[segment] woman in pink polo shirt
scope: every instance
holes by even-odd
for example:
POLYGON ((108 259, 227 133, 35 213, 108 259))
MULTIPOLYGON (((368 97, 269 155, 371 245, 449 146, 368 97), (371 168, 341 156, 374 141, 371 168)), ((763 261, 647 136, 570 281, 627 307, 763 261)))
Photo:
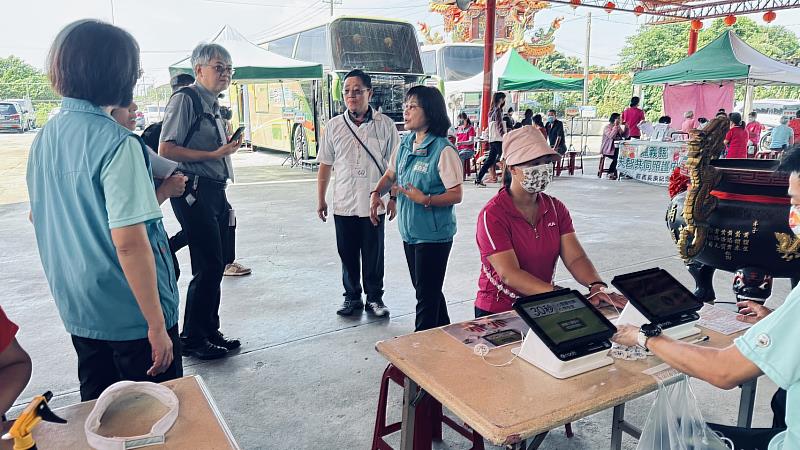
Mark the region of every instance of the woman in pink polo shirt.
POLYGON ((552 162, 560 157, 547 143, 541 133, 531 127, 524 127, 506 134, 503 141, 506 169, 504 176, 504 186, 487 204, 479 214, 477 226, 477 239, 482 264, 474 315, 478 317, 511 310, 514 301, 521 297, 555 290, 553 279, 559 256, 576 281, 589 288, 592 304, 598 305, 602 302, 623 306, 626 300, 619 295, 604 293, 606 286, 578 241, 569 212, 563 203, 543 192, 552 179, 552 162))

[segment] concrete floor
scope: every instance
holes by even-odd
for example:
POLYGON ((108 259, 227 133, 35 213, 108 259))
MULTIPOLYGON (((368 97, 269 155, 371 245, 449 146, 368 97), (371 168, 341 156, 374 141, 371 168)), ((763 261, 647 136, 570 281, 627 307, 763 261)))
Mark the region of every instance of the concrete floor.
MULTIPOLYGON (((415 301, 395 222, 386 227, 386 302, 392 312, 390 320, 375 320, 364 316, 347 320, 334 314, 342 293, 333 224, 320 222, 316 215, 314 175, 294 169, 253 164, 237 171, 241 183, 228 190, 239 219, 238 260, 254 269, 250 277, 224 279, 221 313, 223 332, 243 340, 243 351, 226 359, 210 362, 184 358, 185 373, 202 375, 241 447, 248 449, 364 449, 370 446, 380 375, 387 362, 373 349, 376 341, 412 332, 415 301)), ((628 181, 597 180, 589 169, 586 176, 561 176, 548 191, 569 206, 580 240, 606 280, 616 274, 656 266, 665 267, 691 287, 690 280, 665 229, 666 189, 628 181)), ((47 389, 55 392, 55 407, 78 402, 76 358, 52 301, 40 265, 31 226, 27 221, 27 203, 0 205, 0 281, 6 290, 1 303, 8 315, 20 325, 19 340, 34 359, 34 376, 11 417, 28 398, 47 389)), ((480 266, 475 241, 475 218, 496 188, 477 189, 470 183, 465 186, 464 202, 457 209, 459 231, 453 247, 444 289, 453 321, 470 320, 480 266)), ((561 429, 551 432, 542 449, 600 449, 609 446, 611 410, 585 418, 574 424, 576 436, 568 440, 561 429)), ((735 421, 739 391, 722 391, 695 380, 694 387, 707 420, 730 424, 735 421)), ((766 426, 771 420, 768 403, 775 386, 764 377, 759 384, 755 425, 766 426)), ((634 424, 643 425, 653 395, 630 402, 626 415, 634 424)), ((717 274, 717 293, 722 297, 730 296, 730 274, 717 274)), ((392 416, 400 417, 400 389, 390 391, 392 416)), ((783 299, 790 288, 787 280, 776 281, 773 299, 783 299)), ((559 285, 576 286, 562 266, 555 277, 559 285)), ((178 228, 169 206, 164 209, 167 230, 174 232, 178 228)), ((468 448, 464 440, 447 434, 448 448, 468 448)), ((190 273, 188 251, 179 254, 183 273, 190 273)), ((624 448, 633 449, 637 442, 625 437, 624 448)), ((181 278, 180 289, 185 293, 188 278, 181 278)))

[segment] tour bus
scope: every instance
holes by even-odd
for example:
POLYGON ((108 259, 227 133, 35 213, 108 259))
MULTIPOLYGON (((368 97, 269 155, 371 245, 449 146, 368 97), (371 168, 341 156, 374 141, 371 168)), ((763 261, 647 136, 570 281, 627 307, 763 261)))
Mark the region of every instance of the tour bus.
POLYGON ((447 103, 449 112, 452 118, 460 112, 465 112, 475 124, 480 110, 479 94, 466 94, 457 98, 451 98, 448 94, 448 86, 450 82, 465 80, 483 71, 484 44, 471 43, 445 43, 443 44, 426 45, 421 48, 421 54, 423 69, 426 75, 430 76, 428 83, 439 89, 443 94, 447 103))
POLYGON ((344 74, 353 69, 361 69, 371 76, 373 88, 372 106, 395 121, 402 131, 404 95, 411 87, 423 83, 424 78, 415 29, 410 23, 398 20, 347 16, 339 16, 319 25, 270 39, 260 44, 269 51, 299 60, 322 63, 324 71, 323 80, 291 81, 287 80, 248 85, 250 136, 252 146, 289 151, 298 160, 316 157, 318 140, 327 120, 346 111, 342 94, 344 74))

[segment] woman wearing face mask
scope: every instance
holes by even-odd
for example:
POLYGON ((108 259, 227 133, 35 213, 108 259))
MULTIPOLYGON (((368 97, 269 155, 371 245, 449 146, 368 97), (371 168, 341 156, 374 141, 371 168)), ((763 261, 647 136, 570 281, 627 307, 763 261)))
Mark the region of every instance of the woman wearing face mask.
POLYGON ((557 262, 560 257, 567 269, 579 283, 589 288, 590 301, 596 306, 603 302, 620 306, 624 305, 625 299, 619 295, 603 292, 607 285, 599 275, 580 244, 573 227, 569 211, 560 201, 544 193, 553 176, 553 163, 560 157, 547 143, 541 133, 532 127, 525 127, 508 133, 502 143, 506 166, 503 186, 495 197, 491 199, 479 214, 477 226, 477 240, 482 264, 474 316, 479 317, 511 310, 513 303, 517 298, 555 290, 553 279, 557 262))
POLYGON ((457 142, 457 149, 462 162, 471 159, 475 154, 474 142, 475 142, 476 131, 466 113, 462 112, 458 115, 458 126, 456 130, 457 142))

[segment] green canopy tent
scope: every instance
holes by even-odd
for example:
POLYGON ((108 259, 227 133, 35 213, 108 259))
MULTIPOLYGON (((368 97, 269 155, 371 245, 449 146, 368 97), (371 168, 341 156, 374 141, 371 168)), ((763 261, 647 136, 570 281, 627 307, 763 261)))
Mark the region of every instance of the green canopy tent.
POLYGON ((718 83, 722 81, 734 81, 745 82, 748 86, 769 85, 800 85, 800 68, 779 62, 764 55, 747 44, 731 30, 723 33, 710 43, 692 55, 676 63, 663 67, 636 73, 633 79, 633 84, 666 84, 673 85, 707 83, 718 83))
MULTIPOLYGON (((251 42, 230 26, 226 24, 215 36, 211 41, 224 47, 231 55, 235 72, 232 78, 233 82, 242 83, 255 82, 267 80, 292 79, 317 79, 322 78, 323 69, 321 64, 297 60, 279 55, 262 48, 251 42)), ((180 73, 194 74, 190 58, 187 57, 169 67, 170 76, 174 76, 180 73)))
MULTIPOLYGON (((516 50, 512 49, 495 62, 493 72, 493 91, 582 91, 584 83, 583 79, 573 79, 561 78, 545 73, 526 60, 516 51, 516 50)), ((460 81, 447 83, 447 95, 482 91, 484 73, 482 72, 470 78, 460 81)))

